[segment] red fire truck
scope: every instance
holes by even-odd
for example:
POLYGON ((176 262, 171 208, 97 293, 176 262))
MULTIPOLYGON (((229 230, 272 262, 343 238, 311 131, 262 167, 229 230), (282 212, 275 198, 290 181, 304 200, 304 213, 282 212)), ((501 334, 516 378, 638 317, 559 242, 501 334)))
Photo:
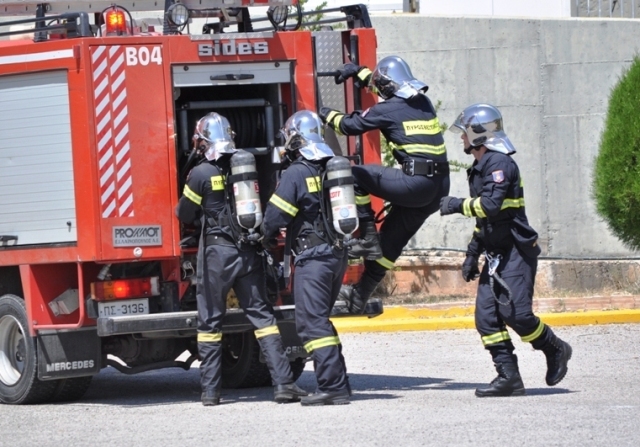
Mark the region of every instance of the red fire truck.
MULTIPOLYGON (((166 0, 164 5, 156 0, 89 1, 77 0, 1 0, 0 9, 0 103, 0 402, 18 404, 80 399, 99 370, 110 366, 128 375, 165 367, 189 368, 196 359, 195 246, 189 243, 190 229, 179 224, 174 213, 186 176, 195 162, 190 141, 196 120, 213 110, 227 117, 236 133, 236 146, 256 155, 261 197, 264 206, 274 188, 279 167, 273 156, 278 150, 278 130, 294 111, 325 106, 349 110, 368 107, 377 101, 372 94, 362 94, 350 83, 335 86, 331 72, 348 60, 373 67, 376 62, 376 37, 364 5, 347 6, 328 11, 312 32, 305 22, 307 14, 291 0, 166 0), (138 18, 160 8, 159 21, 138 18)), ((270 383, 267 367, 261 361, 253 331, 241 309, 229 308, 223 329, 224 355, 223 382, 226 387, 264 386, 270 383)), ((308 357, 295 333, 294 298, 276 277, 267 282, 282 335, 296 377, 300 375, 308 357)), ((360 138, 327 135, 327 140, 336 152, 358 162, 379 160, 379 135, 371 133, 360 138)), ((371 302, 366 312, 369 317, 383 313, 380 300, 371 302)), ((283 260, 282 250, 276 251, 274 273, 283 260)), ((346 314, 344 303, 336 304, 334 315, 346 314)))

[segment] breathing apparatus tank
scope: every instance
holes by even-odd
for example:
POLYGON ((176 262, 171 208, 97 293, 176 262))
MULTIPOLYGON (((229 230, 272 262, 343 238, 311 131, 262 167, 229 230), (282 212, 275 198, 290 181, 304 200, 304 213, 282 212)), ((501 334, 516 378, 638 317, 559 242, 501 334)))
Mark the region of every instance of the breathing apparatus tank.
POLYGON ((235 217, 239 225, 244 228, 249 230, 254 229, 260 225, 263 219, 259 194, 258 177, 254 155, 249 152, 243 150, 239 150, 233 154, 230 161, 231 171, 231 175, 228 180, 232 184, 235 207, 235 217))
POLYGON ((324 184, 329 190, 331 217, 334 229, 340 234, 345 235, 351 235, 358 227, 359 221, 357 215, 357 211, 355 202, 354 181, 349 160, 340 156, 335 156, 326 162, 326 173, 327 179, 324 184))

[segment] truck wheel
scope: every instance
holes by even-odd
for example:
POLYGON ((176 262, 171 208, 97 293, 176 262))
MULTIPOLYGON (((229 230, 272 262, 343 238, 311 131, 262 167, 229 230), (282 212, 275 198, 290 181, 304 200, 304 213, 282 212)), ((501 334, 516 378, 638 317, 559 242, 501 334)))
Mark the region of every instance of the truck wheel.
POLYGON ((222 386, 225 388, 246 388, 267 386, 271 384, 271 379, 269 371, 266 364, 260 361, 260 348, 253 331, 248 331, 241 333, 224 335, 223 342, 222 367, 222 386))
POLYGON ((45 402, 52 397, 58 381, 40 381, 37 376, 37 352, 36 339, 29 335, 26 310, 24 300, 14 295, 8 294, 0 297, 0 402, 11 404, 31 404, 45 402))
POLYGON ((63 379, 56 381, 57 385, 53 395, 50 400, 52 402, 69 402, 76 401, 82 398, 90 386, 93 376, 88 376, 84 377, 63 379))

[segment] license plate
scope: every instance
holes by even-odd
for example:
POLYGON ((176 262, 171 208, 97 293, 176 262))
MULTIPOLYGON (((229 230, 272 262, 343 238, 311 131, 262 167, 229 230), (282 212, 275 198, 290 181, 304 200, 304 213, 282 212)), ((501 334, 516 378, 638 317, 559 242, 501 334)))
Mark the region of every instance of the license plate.
POLYGON ((149 314, 149 302, 148 298, 141 298, 143 299, 121 300, 123 301, 99 302, 98 305, 98 311, 99 317, 125 316, 138 315, 142 315, 149 314))

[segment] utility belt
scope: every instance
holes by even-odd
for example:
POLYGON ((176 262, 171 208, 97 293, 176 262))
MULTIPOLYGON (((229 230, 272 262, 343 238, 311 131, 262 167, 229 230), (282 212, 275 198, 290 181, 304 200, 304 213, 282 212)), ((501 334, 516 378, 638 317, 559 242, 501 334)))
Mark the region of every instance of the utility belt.
POLYGON ((294 250, 295 254, 299 254, 305 250, 315 247, 322 244, 328 244, 327 240, 320 237, 315 233, 312 232, 305 235, 297 238, 294 245, 294 250))
POLYGON ((205 246, 217 245, 230 246, 236 247, 235 243, 229 236, 223 235, 217 235, 209 234, 205 236, 205 246))
POLYGON ((445 175, 450 173, 448 162, 436 162, 432 160, 413 159, 409 159, 402 162, 402 172, 407 175, 411 176, 420 175, 428 177, 432 177, 435 175, 445 175))

